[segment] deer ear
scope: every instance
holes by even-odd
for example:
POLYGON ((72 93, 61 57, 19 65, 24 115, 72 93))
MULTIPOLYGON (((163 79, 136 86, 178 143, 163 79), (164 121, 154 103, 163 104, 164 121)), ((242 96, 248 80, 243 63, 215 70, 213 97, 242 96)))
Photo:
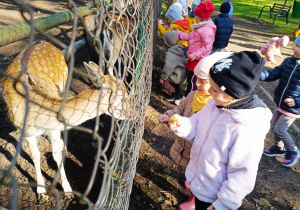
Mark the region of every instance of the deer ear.
POLYGON ((103 75, 102 71, 100 69, 100 77, 99 79, 98 73, 99 69, 98 65, 93 62, 90 61, 88 65, 86 62, 83 62, 86 69, 88 73, 90 79, 93 83, 95 86, 100 87, 101 87, 101 84, 100 79, 103 75))

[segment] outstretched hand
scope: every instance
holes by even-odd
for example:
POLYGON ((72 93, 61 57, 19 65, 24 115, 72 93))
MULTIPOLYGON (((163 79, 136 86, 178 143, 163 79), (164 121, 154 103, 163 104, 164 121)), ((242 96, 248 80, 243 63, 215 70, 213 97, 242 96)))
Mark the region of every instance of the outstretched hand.
POLYGON ((159 119, 158 119, 160 123, 165 123, 169 122, 170 117, 166 114, 161 114, 163 115, 160 115, 159 119))
POLYGON ((163 24, 162 20, 158 19, 157 22, 158 26, 163 24))
POLYGON ((195 61, 195 58, 193 54, 190 54, 189 53, 188 58, 193 61, 194 59, 195 61))
POLYGON ((214 206, 212 205, 211 205, 206 209, 209 210, 215 210, 214 206))

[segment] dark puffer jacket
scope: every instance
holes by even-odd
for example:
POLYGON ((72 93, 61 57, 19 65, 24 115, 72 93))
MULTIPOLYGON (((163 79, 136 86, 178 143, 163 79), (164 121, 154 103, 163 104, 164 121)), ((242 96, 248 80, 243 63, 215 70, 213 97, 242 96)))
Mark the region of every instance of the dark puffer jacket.
POLYGON ((233 31, 233 21, 229 16, 229 14, 222 14, 218 15, 218 19, 217 17, 214 22, 217 27, 215 38, 215 40, 213 44, 213 47, 218 48, 223 48, 227 47, 229 40, 233 31))
POLYGON ((274 92, 274 101, 278 107, 288 112, 296 114, 300 114, 300 59, 296 59, 294 56, 285 59, 280 66, 277 67, 272 70, 264 70, 261 75, 260 80, 263 81, 273 81, 279 79, 279 83, 277 87, 274 92), (295 101, 295 107, 290 107, 283 101, 287 98, 293 98, 295 101))

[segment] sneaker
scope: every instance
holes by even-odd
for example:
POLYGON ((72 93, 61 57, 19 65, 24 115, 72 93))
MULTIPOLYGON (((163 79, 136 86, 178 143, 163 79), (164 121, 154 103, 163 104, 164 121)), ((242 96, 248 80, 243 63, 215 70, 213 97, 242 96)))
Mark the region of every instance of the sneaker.
POLYGON ((178 92, 174 92, 170 94, 173 95, 167 98, 164 99, 169 102, 174 102, 172 101, 177 100, 181 98, 181 96, 179 92, 177 91, 178 92))
POLYGON ((281 157, 285 156, 285 149, 283 150, 279 149, 276 145, 274 145, 268 149, 266 149, 262 152, 267 156, 272 157, 277 156, 281 157))
POLYGON ((290 167, 295 165, 300 157, 300 151, 298 148, 297 151, 288 151, 285 153, 285 157, 282 163, 283 167, 284 166, 290 167))
POLYGON ((178 206, 178 210, 195 210, 195 196, 192 194, 190 198, 185 202, 183 203, 178 206))
POLYGON ((164 99, 169 102, 173 102, 175 99, 175 97, 173 95, 164 99))
POLYGON ((185 99, 184 95, 182 98, 178 99, 177 99, 173 102, 177 105, 179 105, 181 101, 185 99))

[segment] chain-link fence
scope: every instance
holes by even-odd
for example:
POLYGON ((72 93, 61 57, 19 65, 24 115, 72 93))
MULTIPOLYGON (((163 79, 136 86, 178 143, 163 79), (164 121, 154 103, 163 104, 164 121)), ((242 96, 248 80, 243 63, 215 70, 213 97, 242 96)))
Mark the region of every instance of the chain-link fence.
POLYGON ((0 137, 1 167, 0 182, 0 207, 14 209, 83 209, 128 209, 131 190, 144 128, 145 113, 150 99, 154 42, 156 35, 156 20, 160 14, 162 1, 150 0, 129 0, 95 1, 78 7, 74 1, 67 1, 69 11, 34 20, 35 8, 30 1, 14 0, 27 23, 0 27, 0 45, 3 46, 25 38, 28 42, 27 46, 11 63, 5 72, 1 71, 1 84, 5 106, 1 108, 0 137), (62 24, 68 23, 69 40, 63 41, 58 37, 44 31, 62 24), (85 30, 86 36, 78 36, 78 30, 81 26, 85 30), (87 63, 76 66, 79 60, 87 63), (86 56, 90 60, 83 60, 86 56))

